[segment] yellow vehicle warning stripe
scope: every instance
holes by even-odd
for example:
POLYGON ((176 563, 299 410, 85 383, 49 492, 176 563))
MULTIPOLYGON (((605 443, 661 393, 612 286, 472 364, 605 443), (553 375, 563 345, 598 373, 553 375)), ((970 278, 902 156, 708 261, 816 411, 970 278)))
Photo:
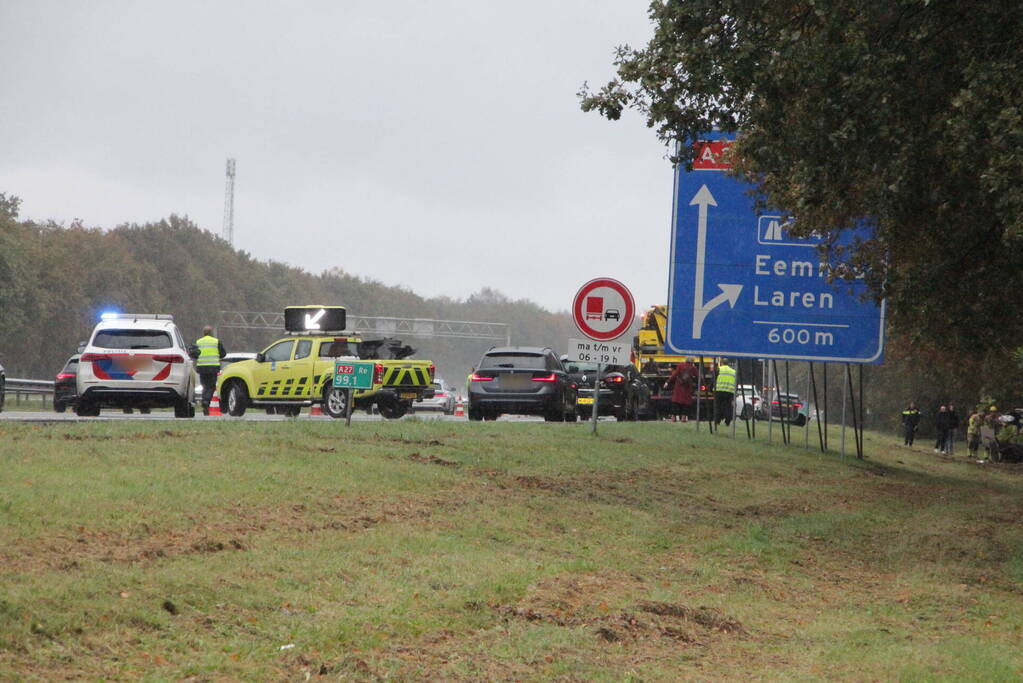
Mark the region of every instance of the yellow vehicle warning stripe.
POLYGON ((388 386, 398 386, 402 385, 421 386, 429 385, 428 374, 424 368, 386 368, 384 376, 384 384, 388 386))

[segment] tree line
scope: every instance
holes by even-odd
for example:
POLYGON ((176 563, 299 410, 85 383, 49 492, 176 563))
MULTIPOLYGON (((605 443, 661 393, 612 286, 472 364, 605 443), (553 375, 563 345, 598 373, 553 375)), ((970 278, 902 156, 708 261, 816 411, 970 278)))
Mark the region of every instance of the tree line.
MULTIPOLYGON (((509 323, 512 344, 549 346, 560 351, 574 329, 568 313, 553 313, 527 300, 513 300, 485 286, 463 301, 445 297, 424 298, 410 290, 355 276, 335 268, 316 275, 279 262, 260 260, 202 229, 186 217, 173 215, 163 220, 142 224, 123 224, 110 230, 18 220, 19 199, 0 193, 0 360, 10 377, 44 378, 52 376, 92 330, 103 311, 171 313, 186 339, 200 336, 203 324, 216 324, 221 311, 283 311, 284 306, 310 303, 346 306, 351 314, 509 323)), ((465 375, 486 349, 501 342, 411 338, 403 340, 418 350, 417 357, 435 360, 439 373, 455 385, 464 385, 465 375)), ((229 351, 258 351, 279 336, 281 332, 225 329, 219 332, 229 351)))

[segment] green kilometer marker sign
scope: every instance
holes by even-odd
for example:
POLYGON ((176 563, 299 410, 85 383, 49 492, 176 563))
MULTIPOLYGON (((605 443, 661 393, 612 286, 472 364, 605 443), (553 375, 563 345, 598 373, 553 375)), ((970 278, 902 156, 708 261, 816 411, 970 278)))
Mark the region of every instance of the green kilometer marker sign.
POLYGON ((335 370, 333 382, 333 387, 351 389, 372 389, 375 362, 345 361, 337 360, 335 364, 335 370))

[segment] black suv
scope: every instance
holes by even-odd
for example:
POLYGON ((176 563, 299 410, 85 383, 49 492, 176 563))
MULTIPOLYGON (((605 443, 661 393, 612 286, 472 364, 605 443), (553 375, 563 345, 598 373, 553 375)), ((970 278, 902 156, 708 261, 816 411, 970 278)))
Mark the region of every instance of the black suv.
POLYGON ((484 354, 468 381, 468 416, 470 420, 494 420, 501 414, 530 414, 541 415, 548 421, 575 421, 576 389, 564 368, 552 349, 537 347, 502 347, 491 349, 484 354))
MULTIPOLYGON (((613 415, 620 421, 631 421, 643 418, 652 411, 649 388, 640 377, 633 366, 604 365, 601 369, 600 396, 598 407, 599 415, 613 415)), ((561 360, 569 375, 572 382, 577 385, 577 396, 576 408, 579 419, 591 419, 597 363, 573 361, 562 355, 561 360)))
POLYGON ((59 373, 55 377, 54 387, 53 406, 56 412, 65 412, 68 407, 75 407, 77 399, 77 391, 76 380, 80 354, 75 354, 69 358, 59 373))

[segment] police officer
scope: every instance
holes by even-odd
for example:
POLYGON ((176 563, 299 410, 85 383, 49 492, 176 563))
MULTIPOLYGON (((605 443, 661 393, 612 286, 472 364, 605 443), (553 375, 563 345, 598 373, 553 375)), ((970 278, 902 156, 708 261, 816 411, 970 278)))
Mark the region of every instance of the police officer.
POLYGON ((715 424, 719 424, 723 418, 727 427, 730 424, 733 417, 734 403, 734 397, 736 386, 736 370, 728 365, 728 359, 721 359, 715 385, 715 424))
POLYGON ((920 413, 916 406, 915 402, 911 401, 906 409, 902 413, 902 424, 904 432, 904 445, 912 447, 920 419, 920 413))
POLYGON ((203 329, 203 336, 195 341, 195 364, 202 388, 202 409, 204 415, 209 415, 209 406, 216 387, 217 374, 220 369, 220 362, 226 352, 220 340, 212 336, 213 328, 207 324, 203 329))

